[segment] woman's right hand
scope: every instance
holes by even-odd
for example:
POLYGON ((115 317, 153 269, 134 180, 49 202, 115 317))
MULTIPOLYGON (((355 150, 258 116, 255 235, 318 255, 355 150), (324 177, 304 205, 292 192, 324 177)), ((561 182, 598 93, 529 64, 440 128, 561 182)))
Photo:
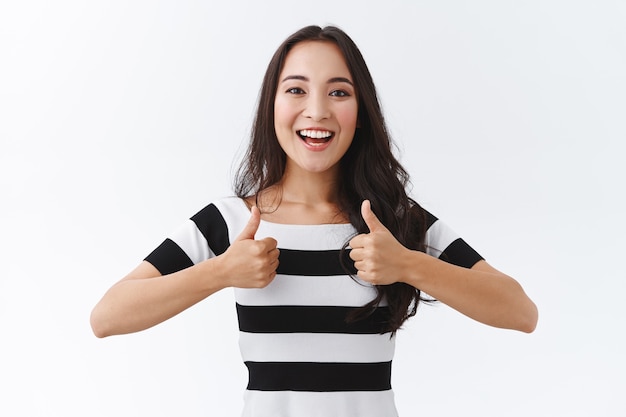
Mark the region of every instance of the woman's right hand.
POLYGON ((163 276, 150 262, 144 261, 123 279, 112 286, 94 308, 91 315, 91 325, 96 336, 103 337, 115 334, 130 333, 146 329, 170 318, 225 287, 258 288, 267 286, 275 277, 279 253, 276 240, 271 238, 257 240, 253 239, 260 224, 260 211, 253 206, 251 218, 244 229, 227 251, 220 255, 179 271, 163 276))
POLYGON ((219 262, 217 266, 221 272, 227 286, 241 288, 263 288, 270 284, 275 277, 278 264, 279 251, 277 247, 277 241, 269 237, 259 240, 255 240, 255 235, 260 224, 260 210, 254 205, 251 209, 251 217, 241 233, 224 253, 214 260, 219 262))

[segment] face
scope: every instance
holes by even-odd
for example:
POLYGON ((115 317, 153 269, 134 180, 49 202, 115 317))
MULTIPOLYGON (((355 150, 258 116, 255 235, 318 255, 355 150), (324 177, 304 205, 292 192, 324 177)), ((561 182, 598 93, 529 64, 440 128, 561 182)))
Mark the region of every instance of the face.
POLYGON ((358 103, 353 81, 341 51, 334 43, 319 41, 305 41, 294 46, 287 55, 279 78, 274 107, 274 119, 277 138, 287 157, 286 173, 301 170, 314 173, 337 172, 338 163, 349 147, 353 139, 357 123, 358 103))

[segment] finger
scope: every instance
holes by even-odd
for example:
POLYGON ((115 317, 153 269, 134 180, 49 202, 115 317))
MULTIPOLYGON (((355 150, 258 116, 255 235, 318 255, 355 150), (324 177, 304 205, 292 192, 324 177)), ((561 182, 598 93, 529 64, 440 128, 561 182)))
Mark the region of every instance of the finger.
POLYGON ((354 249, 356 248, 360 248, 364 247, 364 243, 366 235, 360 234, 350 240, 349 244, 350 248, 354 249))
POLYGON ((362 250, 360 249, 353 249, 349 252, 349 256, 353 261, 358 262, 356 261, 361 261, 363 258, 362 250))
POLYGON ((278 249, 274 249, 267 253, 270 265, 277 265, 279 261, 279 256, 280 254, 278 249))
POLYGON ((359 268, 357 268, 357 275, 361 280, 370 282, 369 281, 368 279, 369 277, 368 273, 364 270, 359 268))
POLYGON ((386 230, 386 228, 379 220, 373 212, 371 208, 371 204, 369 200, 364 200, 362 204, 361 211, 362 216, 366 224, 370 230, 370 232, 375 232, 381 230, 386 230))
POLYGON ((260 240, 264 245, 265 248, 268 253, 276 249, 277 249, 277 243, 276 239, 269 237, 263 238, 265 239, 260 240))
POLYGON ((236 239, 238 241, 249 239, 254 239, 256 233, 258 229, 260 222, 260 213, 257 207, 253 206, 251 209, 251 214, 250 218, 248 222, 242 231, 236 239))

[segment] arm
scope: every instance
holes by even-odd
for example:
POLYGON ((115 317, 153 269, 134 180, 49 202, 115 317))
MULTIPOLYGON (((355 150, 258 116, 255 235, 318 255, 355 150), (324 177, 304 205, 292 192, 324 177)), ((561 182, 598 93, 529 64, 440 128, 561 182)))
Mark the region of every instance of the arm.
POLYGON ((225 287, 220 278, 216 275, 214 258, 169 275, 162 276, 152 264, 144 261, 123 279, 112 286, 93 309, 90 319, 93 332, 98 337, 135 332, 149 328, 174 316, 212 294, 225 287))
POLYGON ((253 208, 250 220, 242 232, 228 249, 221 255, 201 262, 188 268, 163 276, 153 265, 145 261, 129 274, 110 288, 94 308, 90 320, 95 335, 99 337, 135 332, 149 328, 174 316, 214 293, 226 287, 259 288, 267 286, 275 277, 278 264, 278 252, 276 240, 269 238, 257 241, 254 237, 260 221, 259 209, 253 208))
POLYGON ((479 261, 470 269, 453 265, 421 252, 410 250, 400 244, 376 217, 369 206, 369 202, 364 202, 362 213, 371 233, 357 236, 350 243, 352 250, 350 256, 354 261, 360 278, 377 285, 386 285, 395 282, 404 282, 417 288, 473 319, 492 326, 530 332, 535 329, 538 316, 537 308, 525 293, 517 281, 497 270, 484 261, 479 261))
POLYGON ((513 329, 530 333, 535 329, 538 317, 538 312, 535 304, 531 301, 517 281, 494 268, 485 261, 479 261, 470 269, 456 266, 420 252, 409 251, 406 258, 407 267, 403 281, 424 291, 435 298, 471 318, 488 325, 503 328, 513 329))

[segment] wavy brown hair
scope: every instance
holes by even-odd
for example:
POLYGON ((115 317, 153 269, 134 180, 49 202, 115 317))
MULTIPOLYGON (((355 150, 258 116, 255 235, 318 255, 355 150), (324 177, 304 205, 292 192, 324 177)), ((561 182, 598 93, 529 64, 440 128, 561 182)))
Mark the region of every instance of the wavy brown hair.
MULTIPOLYGON (((422 207, 407 195, 409 175, 393 154, 392 143, 383 115, 371 75, 359 49, 348 35, 337 27, 307 26, 294 33, 283 42, 272 57, 263 80, 249 146, 235 178, 235 193, 241 198, 246 198, 279 183, 285 171, 286 155, 280 146, 276 135, 274 123, 274 103, 279 79, 287 54, 297 44, 304 41, 323 41, 335 43, 342 52, 354 83, 358 99, 358 126, 352 143, 340 162, 339 207, 359 233, 369 233, 368 229, 361 215, 361 202, 366 199, 370 200, 372 209, 381 222, 385 225, 400 243, 411 249, 424 251, 426 212, 422 207)), ((377 296, 366 305, 355 310, 348 320, 357 320, 367 316, 385 299, 389 305, 388 331, 394 332, 410 317, 414 315, 421 299, 420 290, 404 283, 395 283, 390 285, 377 286, 377 296)), ((342 251, 342 259, 346 259, 347 242, 342 251)))

